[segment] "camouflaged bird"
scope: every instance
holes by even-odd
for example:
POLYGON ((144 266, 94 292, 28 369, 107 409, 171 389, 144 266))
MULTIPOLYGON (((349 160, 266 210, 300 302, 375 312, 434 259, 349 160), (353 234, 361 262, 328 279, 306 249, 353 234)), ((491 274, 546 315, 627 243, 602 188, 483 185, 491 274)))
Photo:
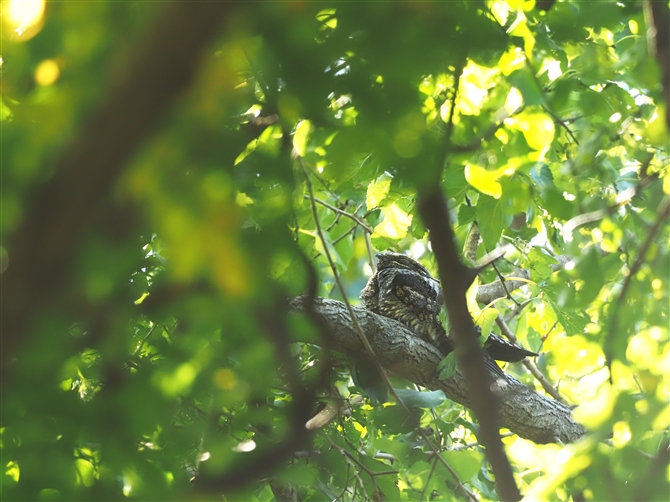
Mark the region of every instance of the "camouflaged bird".
MULTIPOLYGON (((378 262, 377 269, 359 296, 364 307, 376 313, 400 322, 425 341, 435 346, 446 356, 454 347, 439 318, 440 312, 443 306, 443 300, 439 282, 431 276, 427 269, 415 260, 403 254, 387 252, 377 254, 378 262)), ((505 375, 493 359, 511 362, 518 362, 529 356, 539 355, 509 342, 491 333, 484 344, 485 363, 492 372, 500 376, 505 375)))

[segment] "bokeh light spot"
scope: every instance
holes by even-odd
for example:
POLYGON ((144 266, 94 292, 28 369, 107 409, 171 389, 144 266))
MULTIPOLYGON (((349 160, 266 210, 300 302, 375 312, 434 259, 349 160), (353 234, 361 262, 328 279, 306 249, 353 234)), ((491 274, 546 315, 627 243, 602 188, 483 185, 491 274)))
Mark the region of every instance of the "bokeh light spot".
POLYGON ((60 68, 54 59, 48 59, 41 62, 38 66, 35 72, 35 80, 38 85, 43 86, 49 86, 56 82, 60 76, 60 68))

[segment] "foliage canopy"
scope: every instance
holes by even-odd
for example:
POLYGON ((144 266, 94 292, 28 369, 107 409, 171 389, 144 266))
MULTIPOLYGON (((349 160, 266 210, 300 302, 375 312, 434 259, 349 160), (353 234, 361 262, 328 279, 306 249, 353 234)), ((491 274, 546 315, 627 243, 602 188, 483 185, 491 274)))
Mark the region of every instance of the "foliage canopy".
MULTIPOLYGON (((348 359, 325 346, 315 322, 288 313, 287 300, 317 286, 317 295, 355 303, 373 268, 372 253, 389 249, 412 254, 437 277, 438 268, 416 198, 436 187, 447 199, 455 240, 467 263, 505 245, 505 257, 483 270, 467 297, 471 315, 485 332, 509 328, 521 344, 542 354, 532 364, 590 432, 576 443, 539 445, 506 433, 503 439, 519 490, 532 498, 558 500, 656 500, 668 494, 668 452, 670 347, 668 343, 670 186, 668 127, 668 2, 606 1, 294 2, 241 3, 53 2, 11 0, 3 5, 2 144, 2 494, 3 500, 184 499, 196 496, 237 500, 349 500, 498 499, 473 414, 463 406, 391 374, 391 381, 413 412, 409 415, 396 403, 374 404, 351 378, 348 359), (477 288, 522 270, 530 271, 517 288, 488 305, 475 302, 477 288), (325 405, 340 411, 326 426, 307 434, 302 424, 325 405), (476 224, 482 243, 470 237, 476 224), (202 475, 213 483, 190 482, 202 475)), ((514 364, 504 370, 539 392, 547 390, 524 365, 514 364)))

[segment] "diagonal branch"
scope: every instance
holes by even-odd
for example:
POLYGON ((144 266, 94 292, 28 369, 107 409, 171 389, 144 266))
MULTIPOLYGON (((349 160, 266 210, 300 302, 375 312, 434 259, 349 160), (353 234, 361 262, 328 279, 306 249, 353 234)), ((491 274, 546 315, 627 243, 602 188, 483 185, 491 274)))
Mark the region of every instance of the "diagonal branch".
MULTIPOLYGON (((351 306, 357 321, 372 346, 381 366, 417 384, 433 390, 442 390, 448 398, 465 406, 472 408, 472 394, 467 390, 464 374, 460 368, 447 380, 439 380, 437 366, 444 357, 436 348, 420 339, 399 322, 376 314, 357 306, 351 306)), ((563 404, 541 394, 508 375, 506 382, 501 379, 497 381, 492 390, 500 404, 499 409, 500 426, 508 429, 521 437, 540 443, 560 442, 564 443, 575 442, 586 433, 585 429, 573 420, 569 408, 563 404)), ((345 305, 340 301, 317 297, 314 302, 314 310, 328 322, 331 328, 332 349, 351 357, 356 357, 365 350, 345 305)), ((306 298, 302 296, 291 301, 291 309, 304 314, 306 298)), ((312 338, 299 340, 308 343, 316 343, 312 338)))
POLYGON ((419 194, 417 206, 422 219, 430 235, 430 239, 437 262, 442 289, 449 318, 452 326, 457 358, 464 373, 473 409, 480 425, 481 442, 486 446, 486 453, 495 475, 498 493, 502 500, 521 500, 521 495, 514 480, 511 467, 504 451, 497 424, 498 413, 495 396, 491 390, 490 378, 485 368, 482 351, 478 344, 474 325, 467 308, 465 293, 474 278, 472 271, 462 264, 456 249, 445 197, 439 188, 419 194))
MULTIPOLYGON (((567 404, 565 400, 558 391, 547 379, 533 362, 528 359, 524 359, 522 363, 528 370, 540 383, 545 391, 556 400, 564 404, 567 404)), ((518 345, 518 340, 507 325, 503 318, 499 315, 496 319, 496 323, 499 327, 502 334, 510 340, 518 345)))
POLYGON ((662 201, 657 210, 658 217, 656 221, 649 230, 647 238, 642 245, 621 289, 619 296, 610 309, 611 315, 608 330, 605 337, 604 344, 604 350, 606 358, 606 363, 610 371, 610 380, 612 379, 611 370, 611 366, 614 356, 614 344, 617 337, 618 316, 633 279, 636 275, 644 262, 647 252, 657 233, 667 221, 670 211, 670 197, 666 196, 662 201))

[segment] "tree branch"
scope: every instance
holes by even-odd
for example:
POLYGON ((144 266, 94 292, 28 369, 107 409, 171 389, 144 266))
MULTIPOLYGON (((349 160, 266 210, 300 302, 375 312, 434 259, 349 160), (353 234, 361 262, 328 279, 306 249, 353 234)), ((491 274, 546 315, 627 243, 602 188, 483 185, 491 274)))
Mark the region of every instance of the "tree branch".
POLYGON ((603 345, 606 359, 606 364, 610 371, 610 381, 612 380, 611 365, 616 354, 614 348, 616 340, 618 336, 618 318, 630 286, 634 277, 635 277, 644 262, 646 254, 650 246, 655 239, 657 233, 667 221, 666 221, 670 212, 670 197, 666 196, 661 202, 657 210, 658 217, 648 232, 647 238, 640 248, 634 262, 627 275, 621 288, 620 294, 612 306, 608 329, 603 345))
MULTIPOLYGON (((357 320, 383 367, 417 384, 433 390, 442 390, 449 399, 471 408, 472 397, 466 388, 465 378, 460 368, 447 380, 439 380, 437 366, 444 357, 436 348, 420 339, 399 322, 373 313, 361 307, 352 306, 357 320)), ((499 425, 508 429, 523 438, 542 444, 554 442, 568 443, 578 441, 587 431, 571 417, 570 408, 539 393, 508 375, 506 380, 499 379, 490 387, 499 402, 499 425)), ((354 327, 346 307, 343 303, 336 300, 316 297, 313 308, 331 327, 332 349, 351 357, 357 357, 365 349, 354 327)), ((291 301, 291 308, 297 312, 306 312, 305 297, 301 296, 291 301)), ((313 339, 301 339, 307 343, 314 343, 313 339)))
POLYGON ((445 303, 452 329, 457 358, 465 375, 467 388, 473 410, 480 424, 480 440, 486 447, 486 454, 495 475, 498 494, 503 500, 521 500, 521 495, 514 480, 511 467, 504 451, 497 424, 498 413, 496 399, 491 389, 489 373, 485 369, 482 350, 477 341, 478 337, 471 317, 468 312, 465 295, 475 276, 474 272, 462 264, 456 249, 445 197, 440 188, 434 188, 426 192, 420 192, 417 205, 420 216, 430 234, 430 239, 437 263, 445 303))

